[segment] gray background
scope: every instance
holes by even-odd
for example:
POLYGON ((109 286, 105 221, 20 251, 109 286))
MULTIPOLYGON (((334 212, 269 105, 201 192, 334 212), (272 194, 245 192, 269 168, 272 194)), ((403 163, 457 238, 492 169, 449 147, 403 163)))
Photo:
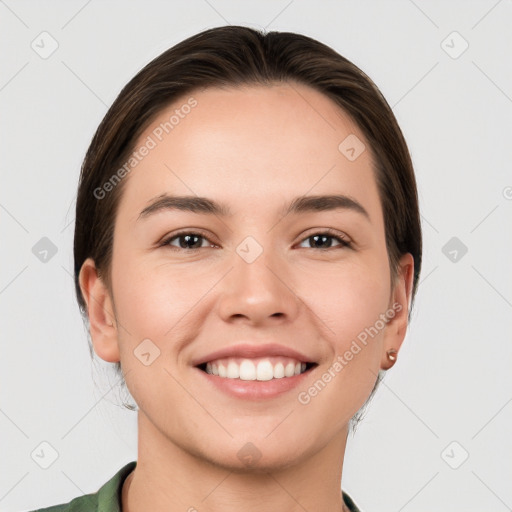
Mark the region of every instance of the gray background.
POLYGON ((342 484, 364 512, 463 511, 504 511, 512 508, 512 345, 510 337, 512 298, 511 242, 512 192, 511 156, 512 113, 511 0, 459 1, 268 1, 200 0, 187 2, 41 1, 0 1, 1 74, 0 79, 1 180, 0 199, 2 263, 0 269, 1 348, 0 367, 0 440, 1 446, 0 509, 7 512, 25 510, 67 501, 83 493, 94 492, 126 462, 137 459, 136 413, 122 409, 117 382, 108 363, 91 363, 85 333, 74 297, 72 274, 72 244, 76 186, 81 162, 96 127, 124 84, 148 61, 182 39, 207 28, 228 23, 303 33, 323 41, 357 64, 375 81, 393 108, 410 147, 418 178, 425 243, 423 272, 410 328, 396 366, 388 373, 355 436, 349 437, 342 484), (58 251, 42 257, 48 245, 47 237, 58 251))

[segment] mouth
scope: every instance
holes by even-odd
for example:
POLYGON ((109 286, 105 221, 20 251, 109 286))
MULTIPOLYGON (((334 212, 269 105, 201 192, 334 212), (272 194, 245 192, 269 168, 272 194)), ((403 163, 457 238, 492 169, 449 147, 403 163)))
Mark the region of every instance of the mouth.
POLYGON ((218 395, 210 393, 220 391, 222 395, 241 400, 261 401, 281 397, 293 397, 292 392, 314 378, 309 376, 319 365, 312 354, 307 355, 292 347, 275 343, 259 344, 241 343, 236 345, 228 345, 207 355, 200 356, 189 363, 195 369, 200 385, 204 385, 204 393, 212 399, 218 395))
POLYGON ((281 379, 288 379, 308 372, 315 368, 318 364, 314 362, 302 361, 288 357, 281 357, 269 357, 249 358, 231 357, 213 360, 196 365, 197 368, 207 374, 223 379, 229 379, 241 381, 267 381, 281 379))

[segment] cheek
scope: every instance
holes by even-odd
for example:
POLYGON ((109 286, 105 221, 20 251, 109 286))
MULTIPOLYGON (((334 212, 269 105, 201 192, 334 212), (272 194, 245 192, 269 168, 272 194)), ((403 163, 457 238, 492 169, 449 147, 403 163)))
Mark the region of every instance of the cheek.
POLYGON ((323 325, 322 331, 338 353, 345 350, 347 345, 365 329, 375 324, 388 307, 390 292, 390 279, 389 268, 386 254, 382 254, 365 258, 356 258, 338 265, 316 266, 300 274, 300 296, 318 317, 319 325, 323 325))
POLYGON ((203 319, 198 317, 200 298, 215 284, 211 275, 208 280, 208 286, 190 272, 178 271, 169 265, 148 266, 134 260, 130 261, 126 257, 124 263, 120 258, 117 275, 113 273, 113 286, 119 325, 118 338, 121 361, 128 389, 140 408, 148 414, 154 414, 170 432, 182 428, 179 421, 185 421, 180 415, 172 414, 172 408, 162 409, 161 405, 163 401, 176 404, 183 400, 183 389, 170 376, 178 364, 181 368, 180 357, 183 347, 187 345, 188 341, 197 337, 203 319))
POLYGON ((322 370, 311 387, 302 389, 298 397, 299 403, 307 406, 306 410, 314 417, 325 417, 325 424, 334 425, 333 429, 341 428, 357 411, 368 397, 374 385, 380 368, 381 350, 381 342, 384 331, 384 324, 381 317, 388 310, 390 291, 390 276, 387 261, 379 259, 370 264, 364 264, 360 262, 345 266, 337 271, 315 272, 315 278, 311 275, 303 276, 302 284, 304 292, 303 296, 308 298, 307 306, 316 314, 309 317, 315 319, 328 348, 328 352, 322 370))
POLYGON ((180 339, 192 338, 199 326, 198 315, 203 314, 202 299, 215 285, 219 278, 218 272, 209 265, 202 265, 193 262, 188 265, 165 262, 165 257, 158 261, 153 258, 138 257, 127 249, 124 257, 119 250, 117 260, 114 254, 113 275, 113 287, 118 319, 125 328, 121 334, 124 346, 127 341, 131 349, 145 338, 151 339, 163 350, 167 350, 164 345, 172 341, 173 350, 179 350, 180 339))

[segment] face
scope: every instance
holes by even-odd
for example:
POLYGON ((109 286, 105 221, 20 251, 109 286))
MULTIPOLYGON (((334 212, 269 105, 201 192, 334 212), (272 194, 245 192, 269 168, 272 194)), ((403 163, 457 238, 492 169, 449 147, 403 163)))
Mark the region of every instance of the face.
MULTIPOLYGON (((407 301, 410 279, 399 279, 392 288, 382 212, 369 145, 356 125, 329 99, 306 86, 282 84, 269 87, 258 86, 198 91, 190 95, 197 103, 191 108, 183 108, 190 96, 163 110, 134 146, 153 146, 125 179, 115 225, 112 265, 112 297, 106 294, 103 306, 115 316, 114 326, 93 317, 91 331, 96 352, 106 360, 121 362, 127 385, 145 419, 164 440, 216 465, 241 468, 247 465, 247 455, 260 468, 286 467, 319 453, 330 443, 346 438, 348 421, 366 400, 385 361, 385 350, 399 347, 405 332, 407 301), (162 129, 178 108, 171 130, 162 129), (171 201, 174 196, 186 196, 193 201, 171 201), (227 378, 241 372, 244 378, 227 378)), ((104 289, 100 280, 90 281, 82 275, 83 290, 92 282, 99 297, 104 289)), ((410 256, 401 259, 404 266, 413 264, 410 256)))

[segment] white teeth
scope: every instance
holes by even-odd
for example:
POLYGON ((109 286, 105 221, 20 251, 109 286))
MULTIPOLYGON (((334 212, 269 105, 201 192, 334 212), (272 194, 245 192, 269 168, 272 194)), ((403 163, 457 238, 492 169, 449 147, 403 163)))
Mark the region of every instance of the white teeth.
POLYGON ((253 362, 249 360, 245 360, 240 364, 240 368, 239 377, 242 380, 256 380, 256 370, 255 366, 253 362))
POLYGON ((270 361, 262 361, 258 363, 256 370, 256 379, 260 381, 265 381, 273 379, 273 367, 270 361))
POLYGON ((285 368, 285 377, 291 377, 295 375, 295 367, 294 363, 288 363, 285 368))
POLYGON ((283 378, 285 375, 284 369, 284 365, 283 364, 279 362, 274 367, 274 372, 273 370, 274 376, 274 378, 283 378))
POLYGON ((248 359, 229 358, 206 363, 206 372, 220 377, 232 379, 267 381, 302 374, 306 369, 306 363, 292 360, 283 357, 283 358, 261 359, 254 360, 248 359))
POLYGON ((234 362, 232 361, 228 363, 227 372, 227 377, 233 379, 239 378, 240 374, 240 369, 238 365, 234 362))

